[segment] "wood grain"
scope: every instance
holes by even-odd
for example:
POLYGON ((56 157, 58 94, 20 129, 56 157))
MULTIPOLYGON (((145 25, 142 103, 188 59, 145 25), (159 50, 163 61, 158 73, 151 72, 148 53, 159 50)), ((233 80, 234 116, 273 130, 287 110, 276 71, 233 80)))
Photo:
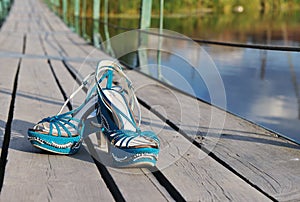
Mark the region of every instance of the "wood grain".
MULTIPOLYGON (((0 55, 1 68, 0 81, 0 102, 1 106, 0 121, 0 136, 3 136, 11 95, 13 78, 20 60, 20 72, 14 110, 8 160, 1 197, 2 201, 39 201, 44 200, 63 201, 67 200, 76 201, 113 201, 114 199, 108 187, 91 157, 92 152, 87 141, 77 155, 69 156, 52 155, 34 148, 27 140, 27 129, 42 118, 56 114, 64 101, 62 94, 69 96, 79 83, 71 76, 70 71, 80 78, 95 70, 98 59, 113 58, 89 45, 76 34, 71 32, 67 26, 40 1, 30 0, 15 0, 12 10, 0 32, 0 55), (25 54, 21 55, 24 41, 26 42, 25 54)), ((159 171, 186 201, 268 201, 273 198, 280 201, 299 200, 300 179, 299 158, 299 146, 275 136, 276 135, 233 115, 167 87, 135 71, 126 71, 134 83, 138 97, 152 110, 143 107, 143 116, 142 129, 155 131, 159 136, 162 145, 157 167, 159 171)), ((153 173, 146 169, 118 169, 106 166, 108 172, 124 199, 130 201, 173 201, 172 195, 168 190, 168 185, 161 183, 153 173)), ((103 148, 98 149, 97 135, 93 134, 88 138, 102 157, 110 158, 103 148)), ((79 106, 86 95, 82 91, 73 103, 74 107, 79 106)))
POLYGON ((277 135, 247 121, 228 113, 225 114, 226 116, 224 127, 217 127, 211 128, 211 122, 218 122, 219 117, 223 117, 225 112, 205 103, 196 100, 177 91, 162 85, 155 81, 135 71, 131 71, 127 73, 136 85, 138 97, 147 103, 150 107, 160 107, 159 112, 164 111, 163 115, 170 121, 180 128, 184 134, 187 134, 190 139, 195 141, 209 150, 221 160, 243 176, 253 184, 261 189, 271 196, 279 200, 296 200, 300 198, 299 191, 300 187, 300 169, 296 168, 300 166, 299 158, 300 154, 300 146, 291 142, 277 137, 277 135), (215 111, 215 116, 211 116, 211 110, 215 111), (142 86, 142 91, 138 88, 142 86))
MULTIPOLYGON (((63 99, 46 59, 33 59, 23 58, 21 62, 15 106, 8 156, 8 162, 6 166, 5 179, 1 194, 1 201, 41 201, 45 200, 60 201, 66 200, 79 201, 95 201, 101 198, 105 201, 113 201, 113 197, 101 177, 98 170, 90 156, 85 150, 81 150, 76 157, 55 155, 43 152, 38 149, 33 148, 27 139, 27 129, 43 118, 55 114, 63 103, 63 99)), ((34 34, 26 33, 26 45, 25 54, 43 54, 43 50, 38 35, 34 34)), ((5 72, 8 80, 13 80, 13 75, 8 75, 9 71, 3 65, 0 70, 5 72)), ((15 1, 14 6, 23 6, 22 1, 15 1)), ((25 17, 23 25, 30 25, 25 17)), ((22 48, 22 42, 17 45, 22 48)), ((12 36, 11 40, 16 40, 12 36)), ((19 40, 24 40, 21 36, 19 40)), ((16 68, 12 66, 12 70, 16 68)), ((8 18, 7 23, 10 23, 8 18)))

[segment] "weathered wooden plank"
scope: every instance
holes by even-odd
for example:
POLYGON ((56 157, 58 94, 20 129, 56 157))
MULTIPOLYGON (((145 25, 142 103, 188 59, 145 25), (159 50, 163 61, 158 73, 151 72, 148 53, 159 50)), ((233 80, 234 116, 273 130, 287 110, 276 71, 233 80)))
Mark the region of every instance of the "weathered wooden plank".
MULTIPOLYGON (((205 200, 214 198, 220 200, 229 199, 233 200, 244 199, 252 200, 256 199, 269 201, 269 199, 256 190, 220 165, 212 159, 210 157, 204 158, 203 164, 198 163, 199 152, 201 152, 201 156, 208 156, 203 152, 201 151, 172 129, 164 129, 159 134, 164 134, 163 136, 167 145, 171 137, 178 140, 176 145, 172 145, 171 151, 166 151, 162 150, 163 157, 160 161, 159 169, 165 174, 188 201, 205 200), (178 157, 178 150, 180 154, 184 154, 189 151, 188 157, 184 156, 184 157, 181 156, 177 159, 173 156, 178 157), (189 171, 179 177, 178 178, 178 173, 183 173, 183 170, 189 170, 192 168, 193 171, 189 171), (234 184, 237 186, 228 186, 228 184, 234 184), (216 180, 211 176, 216 176, 216 180), (179 167, 176 163, 180 162, 179 167), (209 165, 209 172, 208 169, 207 165, 209 165), (194 149, 190 149, 191 146, 194 149), (165 165, 169 163, 169 166, 165 165), (211 167, 213 167, 213 172, 211 168, 211 167), (199 176, 202 176, 201 180, 199 176), (250 196, 249 193, 253 193, 250 196), (186 164, 191 166, 184 165, 186 164)), ((128 179, 124 175, 120 177, 114 172, 114 170, 109 169, 110 172, 124 195, 127 195, 132 192, 129 185, 123 192, 124 186, 123 181, 128 184, 128 179)), ((95 64, 89 63, 82 64, 74 63, 70 63, 80 74, 88 69, 92 70, 95 64)), ((156 130, 162 129, 159 127, 162 121, 158 121, 160 124, 154 126, 155 131, 156 130)), ((101 52, 96 50, 95 49, 95 53, 101 52)), ((131 199, 133 197, 126 196, 131 199)), ((152 176, 150 173, 148 176, 152 176)))
MULTIPOLYGON (((269 199, 243 181, 212 159, 205 153, 197 148, 181 135, 169 127, 156 117, 149 114, 149 111, 143 110, 143 129, 149 129, 149 124, 151 125, 151 129, 159 133, 163 143, 161 154, 158 167, 168 178, 171 182, 181 193, 187 201, 199 201, 212 199, 221 200, 237 200, 241 199, 246 200, 253 200, 268 201, 269 199)), ((120 180, 129 186, 125 175, 123 174, 121 178, 111 168, 109 170, 121 190, 125 187, 120 181, 120 180)), ((122 192, 125 196, 133 192, 126 186, 126 191, 122 192)), ((143 173, 138 173, 138 169, 131 173, 126 170, 125 172, 130 175, 135 174, 141 175, 143 173)), ((148 170, 148 176, 152 176, 149 172, 148 170)), ((120 170, 121 174, 124 170, 120 170)))
MULTIPOLYGON (((172 199, 162 186, 154 179, 149 178, 149 176, 144 173, 141 169, 118 169, 107 167, 108 170, 114 181, 120 190, 125 200, 132 201, 138 201, 143 200, 146 196, 151 197, 151 200, 163 201, 168 200, 172 200, 172 199), (143 193, 142 195, 136 193, 143 193)), ((66 80, 61 83, 64 89, 66 89, 67 93, 70 94, 73 88, 75 82, 65 68, 58 62, 53 62, 54 68, 57 73, 57 77, 61 80, 66 80), (72 79, 74 83, 72 81, 71 83, 72 79)), ((100 155, 109 155, 102 152, 100 155)), ((80 95, 81 99, 84 98, 84 95, 80 95)), ((97 156, 93 156, 93 157, 97 159, 97 156)), ((90 136, 96 136, 95 135, 90 136)))
POLYGON ((113 167, 113 162, 111 155, 107 152, 107 148, 103 147, 103 143, 99 143, 99 137, 95 134, 90 134, 84 141, 84 146, 96 160, 105 166, 109 173, 113 181, 117 186, 123 198, 127 201, 139 201, 143 200, 150 201, 172 201, 174 200, 161 184, 154 178, 152 174, 141 169, 136 168, 128 169, 122 169, 113 167))
POLYGON ((56 35, 52 36, 54 37, 61 46, 61 47, 63 50, 63 51, 67 56, 75 58, 77 57, 86 58, 87 56, 87 54, 80 49, 78 48, 74 49, 74 44, 65 36, 67 35, 56 35))
POLYGON ((85 59, 94 58, 98 58, 109 57, 104 53, 100 51, 96 51, 96 54, 95 51, 96 50, 94 47, 87 45, 87 42, 85 41, 75 33, 70 31, 70 29, 55 15, 51 12, 50 12, 48 8, 44 8, 45 5, 40 6, 45 10, 44 15, 45 20, 47 20, 51 26, 53 30, 53 32, 50 37, 49 35, 47 40, 52 42, 50 43, 57 44, 58 48, 60 48, 60 52, 61 56, 75 58, 81 58, 85 59), (86 46, 87 51, 81 48, 78 48, 74 49, 74 45, 78 47, 82 46, 86 46), (65 34, 60 34, 63 32, 65 34))
POLYGON ((0 37, 1 44, 0 49, 1 57, 9 57, 10 54, 13 53, 21 54, 23 49, 23 41, 24 35, 21 33, 17 33, 11 34, 6 33, 2 34, 2 31, 0 37))
POLYGON ((16 102, 12 135, 9 152, 8 163, 6 167, 6 171, 4 184, 1 196, 3 200, 13 198, 17 200, 23 201, 44 199, 55 200, 64 200, 64 199, 93 201, 102 198, 111 202, 112 197, 101 178, 97 169, 88 154, 82 149, 77 157, 58 156, 44 153, 37 149, 33 148, 27 139, 27 129, 43 117, 56 113, 62 103, 61 96, 56 86, 52 76, 40 77, 40 75, 52 75, 45 60, 35 60, 25 59, 22 63, 20 75, 19 88, 16 102), (42 81, 38 79, 36 78, 42 78, 42 81), (14 193, 18 193, 17 197, 14 193), (29 105, 34 107, 27 107, 29 105))
MULTIPOLYGON (((1 195, 1 200, 5 201, 12 200, 20 201, 43 200, 45 199, 57 201, 67 200, 78 201, 93 201, 101 199, 105 201, 112 201, 113 197, 103 181, 97 169, 89 155, 85 150, 81 150, 77 156, 68 157, 64 156, 50 155, 32 147, 27 138, 27 129, 42 118, 55 114, 63 103, 63 99, 50 70, 47 60, 33 59, 22 59, 20 75, 15 104, 15 110, 9 151, 8 162, 6 169, 4 184, 1 195)), ((43 50, 39 40, 38 35, 33 35, 27 34, 25 54, 43 54, 43 50)))
POLYGON ((37 3, 36 5, 36 9, 44 12, 41 12, 41 13, 43 17, 43 21, 47 23, 49 27, 50 25, 51 27, 51 31, 56 32, 70 32, 70 30, 54 13, 50 11, 46 4, 42 3, 37 3))
POLYGON ((19 59, 7 58, 0 58, 0 87, 0 139, 0 150, 1 152, 3 138, 4 138, 6 123, 8 118, 8 114, 10 105, 11 98, 13 87, 14 79, 18 65, 19 61, 19 59))
POLYGON ((148 174, 144 172, 140 169, 122 169, 108 168, 109 171, 121 192, 124 197, 126 201, 175 201, 164 188, 157 180, 152 177, 152 174, 148 174))
MULTIPOLYGON (((176 105, 177 100, 170 100, 170 99, 163 101, 163 99, 159 99, 165 104, 157 103, 161 106, 168 110, 166 112, 169 118, 173 121, 174 117, 176 119, 175 123, 178 125, 193 138, 199 138, 198 141, 202 139, 197 136, 200 133, 205 135, 210 128, 210 132, 219 132, 217 127, 215 131, 211 131, 210 125, 210 121, 212 110, 216 110, 216 109, 204 104, 199 104, 199 102, 192 99, 188 99, 185 97, 179 96, 180 100, 179 101, 182 107, 183 107, 178 116, 178 108, 176 105), (196 104, 193 106, 197 106, 196 111, 194 107, 191 114, 191 102, 196 104), (165 106, 167 102, 169 106, 165 106), (192 119, 194 121, 189 121, 192 119)), ((79 51, 75 52, 70 49, 71 45, 68 43, 70 42, 65 35, 65 39, 57 39, 64 48, 63 48, 70 56, 75 57, 82 56, 79 51)), ((152 86, 144 91, 144 96, 147 96, 146 102, 151 98, 155 99, 159 96, 155 93, 161 90, 165 96, 165 93, 170 94, 170 92, 166 92, 162 89, 154 88, 151 90, 152 86), (150 90, 153 96, 149 96, 150 90)), ((214 140, 214 136, 210 134, 211 138, 206 138, 204 143, 208 147, 212 149, 218 140, 219 139, 214 140)), ((134 78, 139 81, 141 85, 137 86, 141 87, 143 83, 143 90, 145 87, 144 79, 139 75, 135 75, 134 78)), ((238 127, 241 122, 238 122, 235 120, 232 121, 237 124, 236 129, 240 128, 240 132, 246 130, 242 127, 238 127)), ((85 46, 81 45, 83 55, 87 53, 85 46)), ((228 125, 226 126, 228 131, 232 130, 232 126, 228 125)), ((72 41, 76 41, 76 36, 71 36, 72 41)), ((254 184, 258 184, 255 181, 255 175, 252 175, 254 184)), ((249 132, 253 132, 251 127, 246 129, 249 132)), ((221 113, 224 117, 224 112, 220 111, 217 113, 221 113)), ((247 172, 243 174, 248 178, 248 174, 247 172)), ((155 103, 151 103, 151 107, 157 104, 155 103)), ((88 68, 81 68, 81 71, 86 69, 88 68)), ((178 98, 177 94, 174 95, 178 98)), ((73 66, 77 66, 74 63, 73 66)), ((223 159, 226 163, 228 162, 223 159)), ((222 126, 222 123, 219 124, 222 126)), ((94 52, 97 53, 97 51, 94 52)))
POLYGON ((59 56, 67 59, 69 58, 77 60, 81 60, 83 63, 90 60, 90 59, 94 60, 98 58, 98 59, 111 58, 105 53, 96 49, 95 47, 91 46, 82 38, 75 33, 70 31, 70 29, 55 15, 43 4, 39 4, 38 7, 40 7, 46 12, 43 12, 43 18, 47 21, 50 26, 51 24, 52 32, 48 34, 44 37, 48 44, 52 44, 48 48, 52 47, 53 53, 51 50, 49 53, 50 56, 55 56, 59 52, 59 56), (74 46, 79 47, 74 50, 73 49, 74 46))
MULTIPOLYGON (((149 178, 141 169, 126 170, 122 169, 120 170, 107 167, 107 169, 120 190, 124 198, 129 201, 136 201, 144 199, 148 193, 151 199, 160 201, 171 200, 173 199, 169 195, 159 183, 154 179, 149 178), (143 195, 137 194, 138 192, 143 193, 143 195)), ((65 66, 59 61, 51 61, 53 67, 57 73, 57 76, 66 92, 70 95, 74 86, 78 86, 75 82, 75 80, 71 78, 70 73, 67 71, 65 66)), ((95 71, 96 63, 82 63, 84 64, 70 62, 70 65, 83 77, 89 73, 95 71)), ((52 40, 53 44, 49 47, 49 40, 45 45, 47 53, 54 54, 60 54, 60 47, 65 45, 66 43, 61 43, 59 47, 56 40, 52 40)), ((69 50, 74 50, 79 47, 77 47, 71 43, 73 48, 69 50)), ((82 51, 81 50, 80 55, 82 58, 84 55, 82 51)), ((84 95, 80 95, 81 101, 84 95)), ((72 42, 64 39, 68 43, 72 42)), ((72 56, 76 56, 75 54, 72 56)))
POLYGON ((224 128, 210 128, 211 121, 219 121, 215 119, 211 120, 211 109, 214 108, 217 118, 219 113, 222 117, 224 112, 207 104, 197 101, 196 106, 194 99, 176 91, 163 87, 157 82, 150 79, 136 72, 132 71, 128 73, 134 82, 137 89, 141 88, 136 94, 150 106, 154 107, 160 107, 163 115, 177 126, 192 139, 204 146, 210 148, 212 153, 239 173, 252 183, 257 186, 265 192, 279 200, 296 200, 300 198, 299 192, 300 188, 300 172, 299 165, 300 147, 292 142, 276 137, 276 135, 244 120, 228 113, 226 115, 224 128), (203 139, 200 135, 207 134, 208 129, 211 132, 203 139))
POLYGON ((32 19, 31 20, 31 16, 33 13, 31 7, 31 1, 25 2, 26 1, 19 2, 15 1, 14 4, 7 21, 8 22, 15 25, 11 31, 16 32, 25 33, 30 31, 28 25, 32 19))
POLYGON ((18 18, 19 14, 18 10, 18 6, 13 6, 11 9, 11 10, 6 18, 6 20, 1 27, 1 32, 14 32, 15 30, 16 24, 17 26, 17 21, 14 19, 18 18), (11 21, 8 23, 6 22, 11 21))
MULTIPOLYGON (((26 200, 35 199, 39 197, 57 199, 63 199, 61 190, 65 190, 67 187, 77 191, 70 199, 75 200, 85 199, 77 193, 86 192, 85 196, 91 194, 86 200, 99 200, 99 187, 104 195, 108 193, 107 189, 103 189, 101 180, 92 179, 92 184, 97 184, 93 187, 85 186, 87 181, 95 175, 95 165, 82 149, 79 154, 68 158, 58 156, 35 154, 27 152, 36 152, 25 139, 27 127, 44 116, 53 114, 54 108, 58 108, 62 101, 61 94, 55 84, 53 77, 47 77, 52 74, 46 60, 36 60, 24 59, 21 70, 20 79, 20 88, 17 95, 15 118, 13 125, 13 136, 9 158, 10 169, 7 175, 12 181, 5 181, 4 189, 6 198, 9 189, 24 193, 30 193, 26 200), (18 177, 22 185, 39 175, 42 180, 41 186, 34 185, 35 190, 33 191, 18 184, 18 177), (82 180, 71 180, 76 184, 64 184, 72 174, 77 172, 84 173, 82 180), (10 168, 19 161, 23 162, 20 166, 30 169, 29 175, 21 176, 23 167, 10 168), (32 103, 38 106, 37 111, 32 112, 24 103, 32 103), (47 78, 33 85, 37 80, 27 78, 38 78, 42 75, 47 78), (84 172, 80 172, 78 168, 86 168, 84 172), (93 170, 85 175, 89 169, 93 170), (39 89, 48 89, 43 92, 39 89), (23 159, 28 159, 25 164, 23 159), (51 194, 45 190, 49 189, 51 194), (81 181, 81 185, 76 185, 81 181)), ((187 200, 212 199, 220 200, 233 199, 267 199, 254 189, 210 158, 172 129, 165 127, 160 134, 164 146, 158 166, 187 200), (243 188, 254 195, 249 196, 242 192, 237 192, 243 188), (240 185, 232 186, 235 182, 240 185), (186 186, 187 182, 192 184, 186 186), (211 167, 209 171, 207 166, 211 167), (200 194, 196 192, 200 190, 200 194)), ((214 136, 208 137, 202 142, 204 146, 211 145, 210 142, 217 143, 217 147, 212 151, 233 168, 236 164, 240 172, 247 177, 249 172, 253 172, 250 180, 255 180, 254 176, 259 172, 255 171, 262 167, 250 168, 239 163, 243 157, 249 165, 255 165, 269 159, 260 154, 259 158, 251 156, 262 151, 267 153, 267 149, 261 150, 259 145, 263 143, 277 142, 271 136, 264 137, 264 141, 242 148, 246 144, 239 145, 241 141, 253 141, 261 138, 261 135, 254 134, 262 131, 258 128, 252 127, 246 122, 237 121, 235 117, 231 117, 226 129, 229 134, 222 136, 221 141, 214 136), (259 151, 253 151, 251 155, 247 154, 254 149, 258 149, 259 151), (249 149, 246 153, 240 153, 241 148, 245 151, 249 149), (252 133, 251 137, 246 133, 252 133), (233 146, 237 147, 232 151, 233 146), (232 143, 234 138, 236 142, 232 143), (231 162, 227 162, 228 158, 231 162)), ((179 100, 187 110, 183 116, 178 116, 178 108, 175 101, 168 99, 169 92, 159 88, 155 85, 147 86, 139 90, 139 95, 158 110, 161 105, 169 119, 180 125, 185 132, 193 137, 200 132, 205 133, 209 129, 210 107, 197 101, 198 109, 191 112, 189 107, 194 101, 183 96, 179 100), (165 103, 155 102, 154 96, 149 98, 151 93, 163 93, 167 100, 165 103), (166 103, 175 103, 171 106, 162 105, 166 103)), ((147 174, 142 170, 119 170, 108 168, 125 198, 129 200, 141 200, 143 195, 136 194, 137 190, 142 193, 148 192, 149 197, 159 200, 171 200, 166 192, 153 177, 151 173, 147 174)), ((84 43, 80 45, 73 42, 83 42, 76 38, 76 34, 65 35, 65 27, 56 16, 49 13, 50 18, 41 12, 42 19, 43 25, 47 25, 53 40, 47 41, 46 49, 49 54, 72 57, 90 57, 84 43), (48 22, 44 23, 47 18, 48 22)), ((42 54, 43 50, 39 43, 39 36, 30 34, 33 25, 26 22, 16 30, 28 32, 28 39, 32 45, 25 53, 32 54, 42 54)), ((64 76, 68 75, 61 62, 51 61, 61 83, 69 94, 73 87, 64 76)), ((84 75, 95 68, 95 63, 69 63, 80 73, 84 75)), ((156 118, 149 117, 147 122, 154 123, 153 128, 157 131, 163 123, 156 118)), ((145 84, 145 78, 138 74, 134 78, 139 87, 145 84)), ((280 195, 278 199, 295 199, 295 195, 287 193, 287 195, 280 195)), ((95 57, 102 58, 103 53, 95 51, 95 57)), ((34 28, 40 28, 41 33, 45 29, 37 23, 34 28)), ((28 16, 25 11, 23 16, 25 21, 28 16)), ((39 34, 45 38, 49 33, 39 34)), ((112 200, 109 193, 106 200, 112 200)), ((270 173, 266 174, 260 178, 264 179, 270 173)), ((146 125, 147 118, 144 117, 144 125, 146 125)), ((275 147, 282 145, 280 141, 275 147)), ((293 175, 300 176, 295 171, 293 175)), ((277 151, 274 147, 271 152, 277 151)))
MULTIPOLYGON (((147 125, 147 123, 152 123, 151 128, 159 132, 159 134, 163 136, 164 143, 173 148, 167 152, 168 149, 163 148, 161 154, 159 165, 160 170, 164 173, 181 192, 188 201, 207 200, 213 198, 221 200, 230 198, 232 200, 245 199, 252 200, 256 199, 265 200, 269 200, 267 198, 227 170, 224 171, 224 168, 205 154, 206 153, 200 151, 201 155, 199 153, 199 149, 194 146, 179 134, 170 128, 165 129, 166 125, 156 118, 150 118, 146 116, 143 116, 143 123, 147 125), (204 164, 198 163, 199 159, 203 158, 203 154, 207 157, 203 163, 204 164), (183 174, 184 170, 188 170, 186 174, 178 176, 178 172, 183 174), (177 145, 172 145, 172 140, 176 139, 177 145), (183 155, 176 159, 179 153, 183 155), (181 162, 179 167, 177 162, 181 162), (216 180, 211 176, 216 176, 216 180), (184 154, 188 152, 187 157, 184 154), (189 148, 193 146, 193 150, 189 148), (192 167, 193 171, 189 171, 192 167), (202 179, 198 178, 202 175, 202 179), (252 192, 252 196, 248 194, 252 192), (215 186, 210 184, 215 183, 215 186), (237 186, 232 186, 233 183, 237 186), (205 170, 204 168, 208 169, 209 171, 205 170), (204 181, 207 183, 205 186, 204 181)), ((129 193, 127 191, 123 193, 129 193)), ((145 129, 150 129, 146 127, 145 129)))
POLYGON ((45 18, 45 12, 49 12, 49 11, 41 7, 47 6, 45 5, 40 3, 36 3, 35 1, 35 6, 34 6, 36 18, 35 16, 35 22, 37 23, 38 29, 45 33, 51 33, 53 31, 52 26, 47 20, 47 18, 45 18))
POLYGON ((12 52, 21 54, 23 45, 23 35, 15 34, 10 37, 6 34, 0 34, 0 54, 2 54, 0 57, 0 107, 0 144, 2 148, 2 141, 4 137, 6 122, 8 118, 8 114, 10 105, 11 97, 14 83, 14 79, 19 62, 19 58, 11 58, 7 56, 7 50, 12 52))
POLYGON ((161 141, 162 145, 157 167, 168 179, 182 195, 186 201, 238 201, 271 201, 268 198, 235 175, 228 170, 190 142, 180 134, 171 128, 165 123, 159 119, 156 115, 142 107, 142 130, 152 130, 157 133, 161 141))

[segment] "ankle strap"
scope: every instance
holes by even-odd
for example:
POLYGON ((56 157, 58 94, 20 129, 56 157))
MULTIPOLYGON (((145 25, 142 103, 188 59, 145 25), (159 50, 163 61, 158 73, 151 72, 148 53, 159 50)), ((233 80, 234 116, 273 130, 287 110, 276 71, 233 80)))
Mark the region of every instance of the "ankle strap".
MULTIPOLYGON (((91 82, 93 77, 94 77, 95 73, 95 72, 88 74, 82 81, 82 83, 68 98, 65 102, 63 106, 62 106, 60 110, 57 114, 57 115, 61 114, 63 110, 73 97, 84 87, 91 82)), ((90 98, 91 94, 95 91, 95 85, 91 90, 91 92, 88 92, 86 99, 86 100, 90 98)))

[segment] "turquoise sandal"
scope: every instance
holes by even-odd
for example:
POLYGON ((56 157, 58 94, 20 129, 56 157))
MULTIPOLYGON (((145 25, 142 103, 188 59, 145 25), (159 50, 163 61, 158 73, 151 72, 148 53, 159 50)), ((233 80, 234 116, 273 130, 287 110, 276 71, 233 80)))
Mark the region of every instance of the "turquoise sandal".
POLYGON ((150 131, 141 131, 140 129, 141 117, 140 108, 130 80, 124 73, 119 65, 113 61, 104 60, 99 63, 96 70, 96 78, 99 103, 100 107, 98 109, 98 122, 101 123, 101 129, 108 141, 109 146, 109 150, 117 167, 139 167, 152 166, 156 165, 159 152, 159 147, 160 143, 158 138, 154 132, 150 131), (126 84, 122 86, 118 85, 112 85, 112 76, 120 76, 119 84, 122 81, 126 84), (134 111, 136 111, 138 115, 138 121, 135 120, 134 115, 134 111))
POLYGON ((85 87, 92 82, 94 77, 94 73, 92 73, 83 80, 82 84, 66 101, 57 115, 49 117, 43 119, 39 122, 32 128, 28 130, 28 139, 32 145, 43 150, 59 154, 73 154, 77 152, 81 146, 82 140, 83 135, 87 135, 100 130, 98 129, 100 128, 89 126, 87 130, 85 127, 85 122, 90 121, 97 122, 98 120, 94 114, 98 106, 98 98, 96 93, 95 86, 91 89, 83 104, 76 109, 65 113, 61 113, 67 105, 67 104, 81 89, 85 87))
POLYGON ((83 80, 82 84, 70 97, 64 104, 58 114, 54 116, 45 118, 28 131, 28 138, 32 145, 43 150, 59 154, 73 154, 77 152, 82 144, 82 140, 88 135, 97 132, 102 132, 107 140, 109 151, 116 167, 139 167, 154 166, 157 161, 159 150, 159 140, 155 133, 151 131, 141 131, 139 127, 141 120, 141 115, 139 106, 130 81, 117 64, 111 61, 105 60, 98 64, 96 72, 91 74, 83 80), (88 92, 87 96, 83 104, 76 109, 62 114, 63 109, 66 107, 68 102, 84 87, 88 85, 92 86, 88 92), (124 89, 119 85, 113 85, 112 79, 114 75, 113 72, 120 76, 125 82, 124 89), (138 122, 135 121, 134 114, 135 108, 138 115, 138 122), (95 78, 96 84, 91 85, 91 78, 95 78))

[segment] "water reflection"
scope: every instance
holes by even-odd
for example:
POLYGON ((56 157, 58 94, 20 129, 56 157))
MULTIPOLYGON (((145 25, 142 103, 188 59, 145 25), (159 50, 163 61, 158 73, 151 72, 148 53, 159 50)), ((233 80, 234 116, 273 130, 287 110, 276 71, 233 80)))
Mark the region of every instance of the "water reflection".
POLYGON ((225 52, 219 53, 219 47, 216 53, 212 48, 208 50, 213 57, 222 76, 226 90, 228 110, 244 117, 296 140, 300 142, 300 128, 297 126, 300 124, 299 115, 300 110, 299 99, 300 62, 299 53, 294 52, 266 51, 247 49, 233 49, 236 51, 226 51, 226 48, 222 48, 225 52))
MULTIPOLYGON (((213 59, 224 82, 227 100, 227 110, 279 133, 300 142, 300 58, 298 52, 273 51, 216 46, 203 46, 213 59)), ((230 42, 295 46, 300 46, 300 12, 272 14, 258 13, 221 15, 213 14, 201 16, 186 16, 178 18, 164 17, 164 28, 179 32, 193 38, 197 38, 230 42)), ((191 93, 206 101, 211 102, 211 98, 207 86, 201 77, 197 74, 192 66, 180 58, 180 54, 170 54, 166 52, 160 52, 159 58, 156 51, 141 51, 130 53, 122 57, 123 62, 133 67, 137 67, 143 64, 159 64, 160 68, 150 65, 150 69, 141 67, 141 71, 174 86, 186 92, 188 88, 172 75, 167 67, 172 67, 172 70, 180 74, 185 81, 192 87, 191 93)), ((74 18, 72 7, 64 17, 69 26, 96 46, 113 55, 118 55, 117 51, 123 51, 115 48, 116 44, 107 43, 104 47, 98 44, 102 41, 123 32, 128 28, 138 28, 139 18, 110 18, 104 15, 104 20, 96 21, 90 18, 74 18)), ((181 40, 177 52, 189 53, 191 57, 198 57, 196 50, 192 50, 187 43, 181 40)), ((152 22, 152 27, 158 27, 159 20, 154 18, 152 22)), ((139 46, 143 45, 136 41, 132 46, 139 46)))
MULTIPOLYGON (((300 120, 299 81, 300 83, 300 60, 299 53, 293 52, 286 52, 236 48, 216 47, 205 47, 205 49, 213 59, 217 66, 223 80, 225 88, 227 100, 227 110, 279 133, 300 142, 299 128, 300 120)), ((191 86, 193 91, 187 93, 194 94, 205 101, 210 102, 210 94, 203 79, 197 74, 194 73, 195 69, 176 55, 170 55, 166 53, 162 53, 162 67, 161 72, 164 78, 181 90, 186 91, 187 87, 182 85, 181 80, 171 74, 166 67, 170 67, 184 77, 184 79, 191 86)), ((148 50, 148 63, 152 64, 156 63, 156 53, 148 50)), ((147 73, 153 77, 159 79, 157 69, 151 67, 147 73)), ((188 45, 182 43, 180 47, 182 51, 188 51, 193 52, 188 45)))

